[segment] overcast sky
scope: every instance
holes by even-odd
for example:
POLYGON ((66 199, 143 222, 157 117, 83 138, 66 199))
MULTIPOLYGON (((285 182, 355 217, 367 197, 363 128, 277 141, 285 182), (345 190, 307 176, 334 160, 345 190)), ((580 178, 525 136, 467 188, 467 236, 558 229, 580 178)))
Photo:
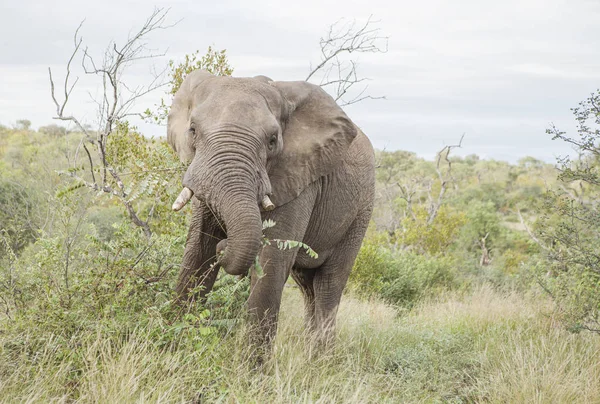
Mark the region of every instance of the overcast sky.
MULTIPOLYGON (((47 68, 51 66, 58 79, 62 79, 65 63, 72 50, 74 29, 85 19, 81 32, 85 43, 93 52, 100 53, 111 39, 121 43, 133 29, 140 26, 156 5, 170 7, 169 21, 182 21, 173 28, 152 34, 150 45, 159 50, 168 50, 165 58, 153 61, 158 68, 164 66, 169 59, 179 60, 187 53, 213 45, 219 49, 225 48, 236 76, 266 75, 276 80, 302 80, 319 58, 319 38, 325 34, 329 25, 341 18, 363 21, 372 14, 389 40, 389 53, 377 55, 359 55, 359 69, 363 75, 371 78, 369 92, 373 95, 385 95, 387 100, 366 101, 346 108, 347 113, 367 134, 377 148, 410 150, 429 158, 444 145, 454 143, 465 133, 462 155, 475 153, 483 157, 514 161, 527 154, 553 163, 555 156, 567 153, 570 149, 557 141, 551 141, 545 130, 552 122, 568 131, 575 127, 570 109, 600 86, 600 0, 506 0, 502 1, 448 0, 341 0, 263 1, 233 0, 174 0, 167 3, 131 0, 77 1, 73 0, 39 1, 2 1, 0 9, 0 124, 10 125, 20 118, 30 119, 35 127, 51 123, 54 109, 49 93, 47 68)), ((82 77, 68 110, 92 124, 94 119, 94 106, 88 93, 97 94, 96 82, 82 77)), ((130 70, 132 83, 143 83, 151 78, 150 66, 142 64, 130 70)), ((141 125, 145 134, 164 137, 165 129, 158 126, 141 125)), ((159 92, 139 104, 140 109, 154 105, 163 95, 159 92)))

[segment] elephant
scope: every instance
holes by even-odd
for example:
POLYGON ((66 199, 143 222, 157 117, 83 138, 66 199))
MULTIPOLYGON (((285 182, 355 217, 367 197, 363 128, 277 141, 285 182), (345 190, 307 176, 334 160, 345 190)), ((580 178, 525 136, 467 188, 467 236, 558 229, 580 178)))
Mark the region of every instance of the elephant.
POLYGON ((265 76, 247 77, 216 76, 206 71, 196 69, 187 76, 174 96, 168 117, 167 139, 181 160, 189 164, 182 181, 183 189, 173 205, 173 210, 178 211, 191 200, 192 216, 175 293, 184 301, 204 298, 213 286, 220 268, 232 275, 246 275, 257 260, 263 268, 262 275, 250 270, 250 295, 246 303, 247 315, 257 325, 256 338, 269 347, 275 335, 284 285, 291 274, 303 294, 306 326, 319 341, 325 344, 333 340, 338 305, 369 223, 373 209, 375 182, 375 161, 373 148, 368 138, 321 87, 302 81, 274 81, 265 76), (318 253, 317 259, 300 248, 284 249, 263 243, 262 238, 301 241, 318 253), (275 226, 263 230, 263 220, 275 221, 275 226))

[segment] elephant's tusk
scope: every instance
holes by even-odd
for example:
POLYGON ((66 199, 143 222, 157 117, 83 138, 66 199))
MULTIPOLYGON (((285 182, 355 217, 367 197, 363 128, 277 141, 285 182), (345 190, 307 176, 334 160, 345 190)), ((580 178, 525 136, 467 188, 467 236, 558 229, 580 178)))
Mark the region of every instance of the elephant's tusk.
POLYGON ((265 195, 262 201, 261 202, 262 208, 266 211, 271 211, 276 208, 275 207, 275 206, 270 199, 268 195, 265 195))
POLYGON ((193 191, 186 187, 185 186, 175 201, 172 206, 173 211, 178 211, 184 207, 189 201, 193 195, 193 191))

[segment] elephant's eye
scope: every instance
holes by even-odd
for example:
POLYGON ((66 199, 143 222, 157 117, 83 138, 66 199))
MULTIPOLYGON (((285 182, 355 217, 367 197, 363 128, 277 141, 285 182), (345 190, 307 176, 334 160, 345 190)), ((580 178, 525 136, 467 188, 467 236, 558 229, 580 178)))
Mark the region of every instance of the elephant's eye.
POLYGON ((277 135, 272 135, 270 138, 268 146, 269 150, 273 150, 277 144, 277 135))
POLYGON ((195 125, 192 123, 189 128, 188 131, 189 131, 189 135, 193 137, 194 135, 195 137, 196 132, 195 125))

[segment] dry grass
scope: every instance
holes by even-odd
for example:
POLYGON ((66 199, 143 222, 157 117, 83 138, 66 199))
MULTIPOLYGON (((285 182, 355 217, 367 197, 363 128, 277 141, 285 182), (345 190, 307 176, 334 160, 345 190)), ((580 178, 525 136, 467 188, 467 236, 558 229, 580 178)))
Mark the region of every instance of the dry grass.
MULTIPOLYGON (((0 333, 0 401, 5 402, 189 402, 195 400, 230 402, 327 403, 332 402, 490 402, 577 403, 600 402, 600 337, 588 333, 570 334, 553 322, 550 305, 542 297, 524 297, 514 293, 500 293, 487 286, 465 295, 450 294, 422 304, 408 315, 398 318, 394 309, 377 301, 365 302, 346 296, 340 309, 337 348, 335 352, 313 358, 303 335, 302 302, 296 290, 286 290, 281 324, 273 356, 261 372, 252 368, 243 332, 228 336, 218 343, 172 349, 157 347, 146 330, 136 330, 124 338, 84 331, 78 337, 75 351, 63 352, 64 341, 48 339, 36 349, 16 349, 11 346, 11 335, 0 333)), ((28 335, 19 335, 19 345, 36 338, 35 330, 29 330, 28 335)))

